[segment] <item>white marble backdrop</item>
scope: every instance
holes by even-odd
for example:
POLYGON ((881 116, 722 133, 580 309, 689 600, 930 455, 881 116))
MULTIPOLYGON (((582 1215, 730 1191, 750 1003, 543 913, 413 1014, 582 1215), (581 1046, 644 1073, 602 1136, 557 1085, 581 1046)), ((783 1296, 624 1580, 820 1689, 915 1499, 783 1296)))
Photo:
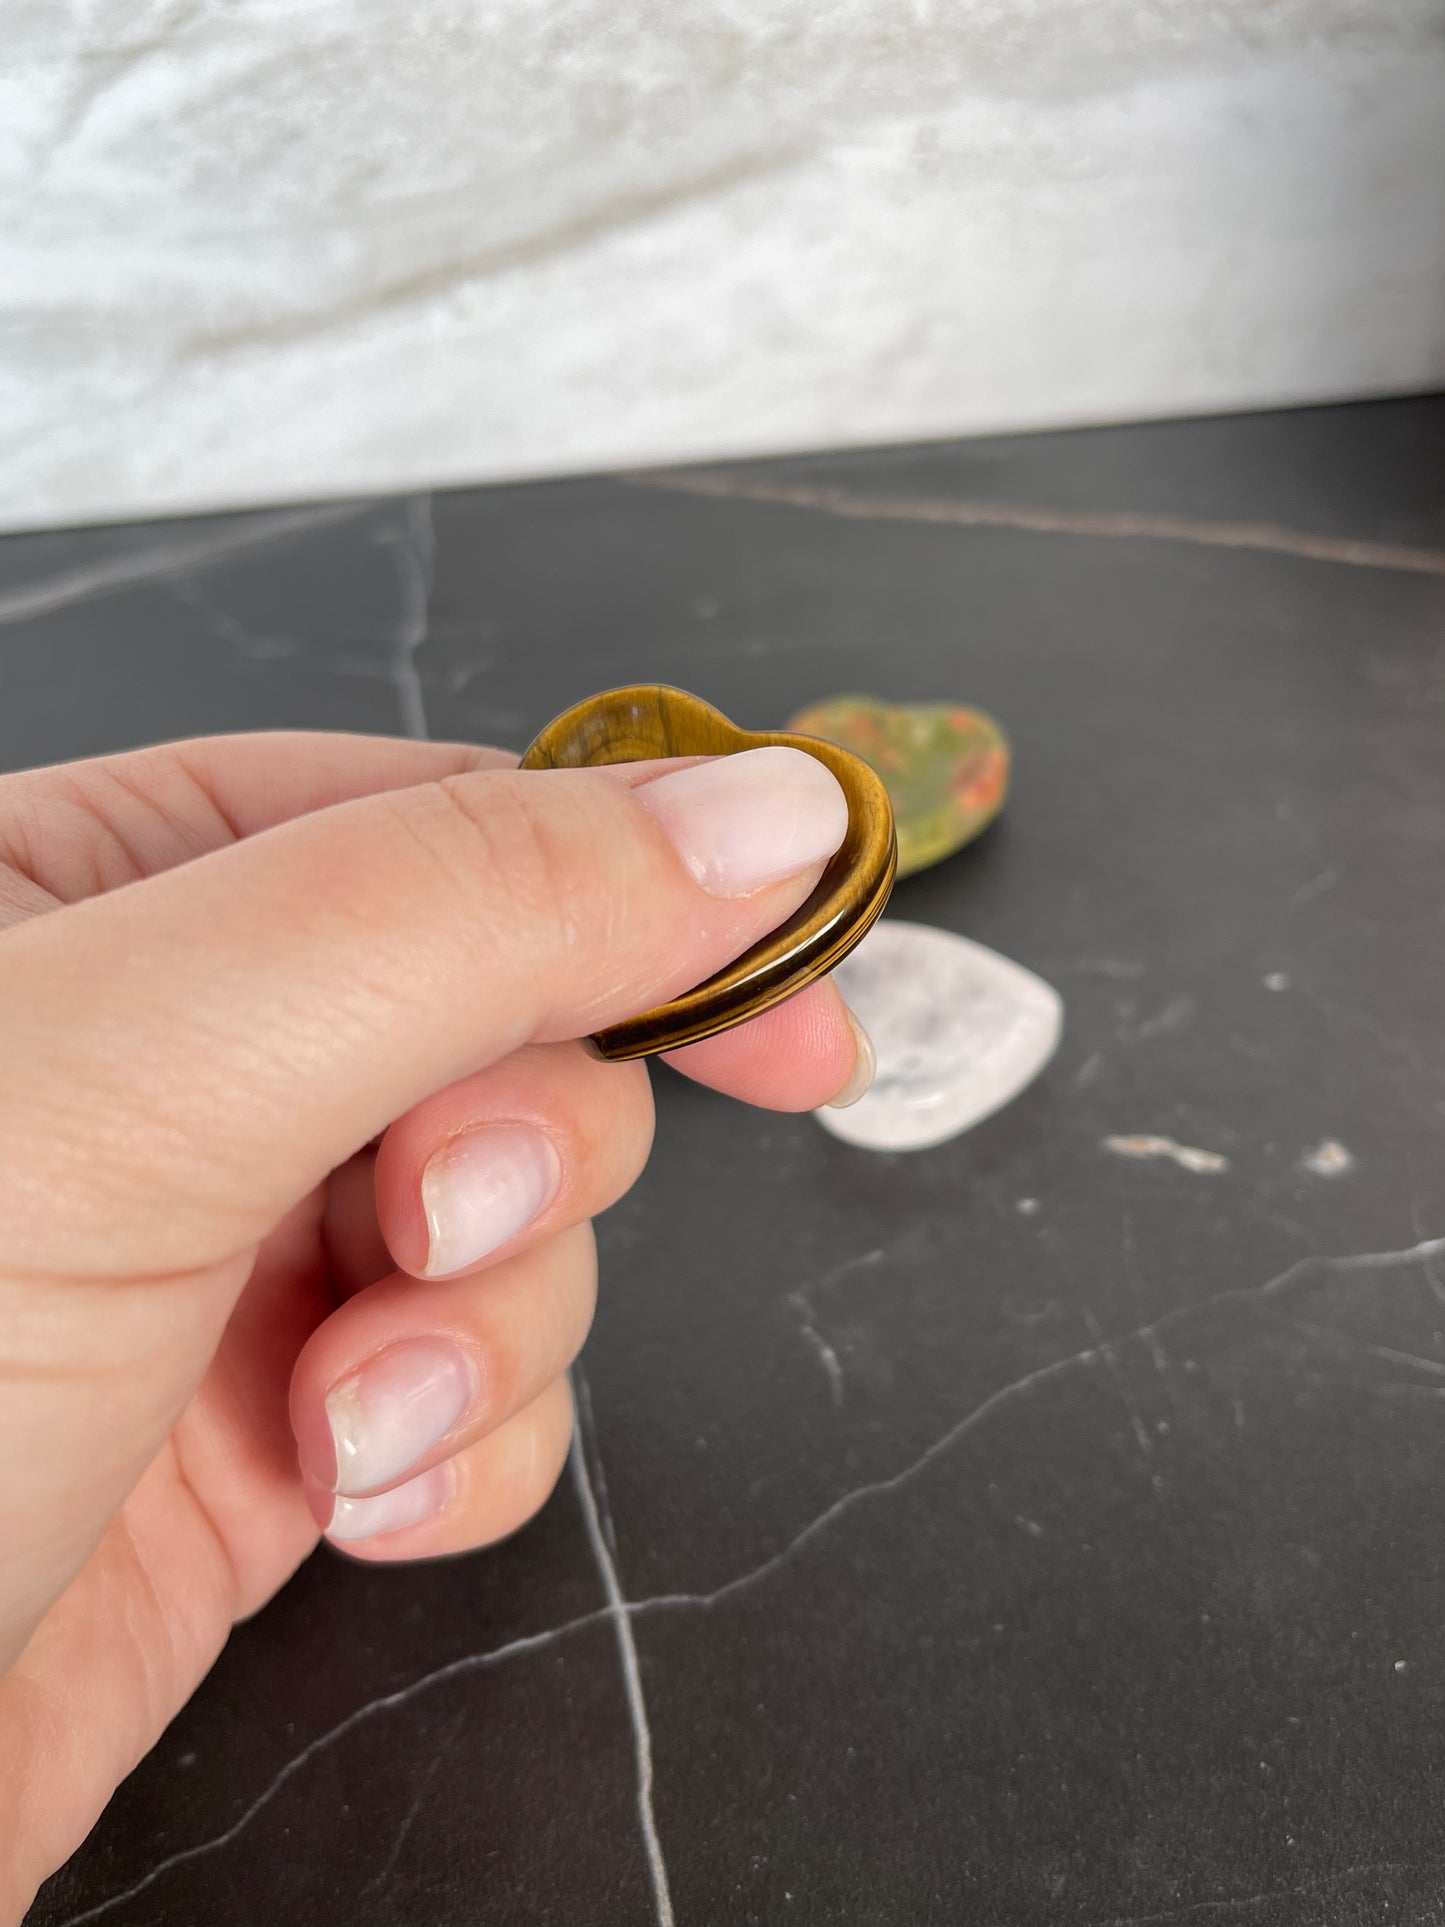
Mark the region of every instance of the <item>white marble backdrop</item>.
POLYGON ((14 526, 711 456, 1408 390, 1445 382, 1445 0, 70 0, 0 0, 0 524, 14 526))

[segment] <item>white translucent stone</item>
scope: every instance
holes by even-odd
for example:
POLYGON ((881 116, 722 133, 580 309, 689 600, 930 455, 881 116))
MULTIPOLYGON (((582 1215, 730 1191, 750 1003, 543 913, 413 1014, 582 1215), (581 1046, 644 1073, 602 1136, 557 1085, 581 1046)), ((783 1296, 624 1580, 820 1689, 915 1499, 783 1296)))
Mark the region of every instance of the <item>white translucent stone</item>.
POLYGON ((1036 975, 972 940, 935 928, 885 918, 834 973, 841 992, 872 1037, 878 1054, 878 1073, 870 1091, 849 1109, 817 1111, 818 1121, 835 1137, 864 1148, 891 1151, 928 1148, 962 1133, 1009 1102, 1033 1081, 1053 1055, 1062 1030, 1062 1003, 1057 993, 1036 975))

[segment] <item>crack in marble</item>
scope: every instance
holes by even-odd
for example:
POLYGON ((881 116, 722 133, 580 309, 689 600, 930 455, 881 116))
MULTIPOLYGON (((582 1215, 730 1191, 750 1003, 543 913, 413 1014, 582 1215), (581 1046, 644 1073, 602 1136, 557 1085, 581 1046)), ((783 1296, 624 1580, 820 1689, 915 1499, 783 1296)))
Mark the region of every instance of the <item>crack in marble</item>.
POLYGON ((18 623, 118 591, 179 576, 252 549, 365 513, 376 505, 369 501, 271 515, 249 521, 246 526, 196 540, 162 543, 124 553, 16 588, 0 591, 0 625, 18 623))
POLYGON ((1333 867, 1323 869, 1292 892, 1287 901, 1287 908, 1293 909, 1302 907, 1333 890, 1340 881, 1339 871, 1333 867))
POLYGON ((1078 958, 1069 963, 1058 963, 1050 975, 1064 975, 1070 970, 1082 975, 1097 975, 1113 981, 1128 981, 1140 979, 1146 975, 1148 967, 1144 962, 1130 959, 1118 959, 1105 957, 1095 958, 1078 958))
POLYGON ((1095 1050, 1085 1059, 1074 1076, 1073 1084, 1076 1089, 1083 1089, 1093 1083, 1104 1068, 1106 1060, 1104 1051, 1095 1050))
POLYGON ((1167 1352, 1154 1331, 1147 1330, 1140 1336, 1148 1346, 1156 1373, 1162 1380, 1169 1380, 1169 1363, 1167 1352))
MULTIPOLYGON (((1136 1235, 1133 1213, 1126 1208, 1121 1215, 1120 1241, 1122 1266, 1125 1279, 1136 1302, 1143 1304, 1143 1290, 1137 1262, 1136 1235)), ((1162 1378, 1166 1372, 1162 1347, 1155 1338, 1150 1343, 1158 1373, 1162 1378)))
POLYGON ((45 175, 79 135, 100 102, 149 61, 173 57, 179 36, 205 13, 204 0, 189 0, 143 36, 111 47, 89 47, 82 43, 72 55, 78 73, 38 161, 38 171, 45 175))
POLYGON ((496 1665, 519 1655, 545 1649, 573 1633, 611 1618, 609 1608, 601 1607, 565 1623, 511 1641, 483 1653, 467 1655, 439 1667, 400 1688, 366 1702, 310 1742, 288 1761, 225 1831, 165 1857, 133 1884, 66 1918, 60 1927, 82 1927, 148 1890, 171 1869, 188 1864, 232 1843, 296 1776, 316 1757, 377 1715, 403 1706, 422 1692, 438 1684, 496 1665))
MULTIPOLYGON (((607 1604, 559 1625, 444 1664, 392 1692, 367 1701, 310 1742, 283 1767, 224 1832, 165 1857, 134 1884, 66 1918, 60 1927, 83 1927, 151 1887, 171 1868, 195 1861, 232 1843, 311 1761, 377 1715, 402 1707, 434 1686, 549 1647, 575 1633, 606 1622, 618 1625, 650 1612, 692 1609, 707 1611, 768 1580, 806 1546, 859 1505, 902 1489, 992 1414, 1038 1386, 1101 1358, 1094 1344, 1037 1367, 986 1396, 898 1472, 844 1492, 772 1556, 708 1592, 659 1594, 628 1601, 618 1592, 607 1604)), ((1331 1256, 1306 1255, 1260 1286, 1237 1287, 1175 1310, 1107 1341, 1114 1350, 1134 1342, 1153 1343, 1159 1332, 1225 1304, 1270 1298, 1318 1270, 1343 1275, 1424 1267, 1445 1255, 1445 1238, 1426 1238, 1400 1250, 1331 1256)), ((573 1474, 590 1532, 595 1527, 594 1549, 607 1558, 600 1517, 574 1440, 573 1474)), ((1111 1921, 1103 1927, 1137 1927, 1177 1917, 1168 1915, 1111 1921)), ((671 1911, 658 1915, 659 1927, 672 1927, 671 1911)), ((1236 1422, 1243 1421, 1236 1402, 1236 1422)))
MULTIPOLYGON (((1198 999, 1190 993, 1182 993, 1170 998, 1160 1010, 1152 1016, 1139 1022, 1134 1029, 1133 1036, 1136 1041, 1146 1041, 1155 1037, 1173 1034, 1187 1028, 1198 1011, 1198 999)), ((1120 1041, 1126 1041, 1125 1032, 1120 1032, 1120 1041)))
POLYGON ((594 1442, 590 1470, 602 1528, 610 1555, 616 1560, 618 1553, 614 1523, 603 1463, 595 1444, 597 1435, 589 1381, 579 1365, 572 1370, 571 1379, 579 1423, 588 1439, 594 1442))
POLYGON ((436 546, 430 493, 411 498, 405 503, 402 527, 384 538, 395 547, 403 603, 390 656, 390 677, 396 689, 404 735, 424 742, 429 736, 424 694, 416 657, 428 637, 430 601, 434 578, 436 546))
MULTIPOLYGON (((1083 1307, 1082 1317, 1094 1341, 1094 1350, 1110 1375, 1126 1413, 1143 1461, 1148 1464, 1153 1454, 1153 1442, 1128 1391, 1127 1384, 1112 1344, 1104 1335, 1091 1309, 1083 1307)), ((1151 1472, 1151 1480, 1157 1492, 1161 1485, 1158 1475, 1151 1472)))
POLYGON ((1297 1261, 1298 1265, 1318 1265, 1327 1270, 1348 1273, 1382 1270, 1408 1269, 1416 1265, 1425 1266, 1436 1257, 1445 1254, 1445 1236, 1418 1239, 1414 1245, 1399 1250, 1328 1257, 1310 1257, 1297 1261))
MULTIPOLYGON (((1407 1153, 1411 1177, 1411 1222, 1417 1240, 1424 1238, 1424 1217, 1420 1207, 1417 1193, 1418 1183, 1413 1152, 1407 1153)), ((1426 1259, 1424 1266, 1426 1279, 1433 1295, 1439 1303, 1445 1304, 1445 1279, 1437 1269, 1435 1259, 1426 1259)))
POLYGON ((360 1892, 363 1898, 384 1888, 394 1872, 405 1844, 419 1815, 427 1794, 455 1744, 470 1715, 465 1708, 452 1724, 447 1735, 437 1748, 418 1786, 396 1833, 384 1864, 377 1874, 360 1892))
POLYGON ((1273 1378, 1287 1383, 1331 1390, 1343 1389, 1378 1398, 1416 1398, 1437 1402, 1445 1398, 1445 1387, 1422 1384, 1415 1380, 1380 1380, 1350 1377, 1311 1370, 1296 1366, 1287 1369, 1260 1364, 1252 1367, 1252 1376, 1259 1378, 1273 1378))
POLYGON ((1209 1913, 1217 1914, 1250 1910, 1289 1898, 1308 1897, 1328 1892, 1350 1879, 1372 1874, 1420 1871, 1441 1865, 1437 1859, 1423 1862, 1383 1861, 1357 1864, 1317 1882, 1286 1889, 1273 1889, 1250 1895, 1191 1903, 1176 1909, 1142 1915, 1114 1916, 1096 1923, 1096 1927, 1160 1927, 1209 1913))
MULTIPOLYGON (((619 1653, 633 1739, 637 1781, 637 1810, 647 1861, 656 1927, 675 1927, 668 1875, 656 1824, 653 1802, 653 1763, 651 1733, 629 1609, 607 1541, 587 1465, 588 1449, 594 1462, 600 1457, 591 1423, 590 1393, 573 1434, 570 1463, 588 1539, 607 1600, 607 1615, 613 1626, 619 1653), (592 1435, 584 1442, 584 1429, 592 1435)), ((582 1378, 580 1365, 573 1364, 573 1386, 582 1378)))
POLYGON ((639 182, 622 186, 592 206, 564 215, 532 233, 494 239, 393 275, 373 286, 346 293, 324 307, 257 321, 245 326, 194 331, 177 341, 174 352, 179 356, 217 356, 304 341, 318 333, 418 307, 439 297, 454 299, 461 288, 571 255, 609 237, 655 222, 679 210, 786 171, 805 158, 806 148, 789 140, 731 154, 681 180, 639 182))
POLYGON ((260 662, 284 660, 297 654, 298 643, 292 638, 257 635, 225 608, 195 578, 183 578, 169 583, 170 594, 197 614, 208 632, 247 660, 260 662))
MULTIPOLYGON (((1309 1336, 1333 1342, 1383 1359, 1391 1363, 1405 1365, 1441 1377, 1445 1377, 1445 1363, 1422 1355, 1379 1344, 1333 1327, 1291 1317, 1286 1322, 1292 1327, 1309 1336)), ((1429 1279, 1429 1260, 1423 1266, 1429 1279)))
MULTIPOLYGON (((1098 1347, 1093 1344, 1036 1368, 985 1397, 899 1471, 844 1492, 771 1557, 709 1592, 662 1594, 631 1602, 631 1613, 686 1608, 709 1609, 766 1580, 840 1518, 868 1500, 896 1492, 908 1484, 997 1410, 1038 1386, 1083 1365, 1102 1362, 1098 1347)), ((1193 1305, 1181 1306, 1142 1326, 1107 1341, 1115 1350, 1131 1342, 1152 1342, 1161 1331, 1227 1303, 1260 1300, 1274 1296, 1315 1271, 1349 1273, 1412 1268, 1445 1253, 1445 1236, 1396 1251, 1332 1256, 1305 1255, 1262 1285, 1232 1288, 1193 1305)))
POLYGON ((835 1409, 841 1409, 844 1402, 845 1386, 843 1371, 836 1352, 817 1327, 812 1309, 803 1293, 790 1293, 786 1302, 799 1313, 801 1335, 816 1355, 827 1379, 831 1401, 835 1409))
POLYGON ((815 1284, 787 1293, 786 1303, 799 1315, 801 1336, 818 1358, 828 1382, 831 1400, 836 1409, 840 1409, 844 1403, 845 1387, 843 1368, 835 1350, 817 1326, 813 1295, 831 1289, 854 1272, 881 1262, 886 1255, 884 1248, 875 1248, 863 1254, 844 1260, 815 1284))
POLYGON ((1148 511, 1075 511, 1015 502, 976 499, 875 496, 835 486, 806 484, 711 472, 643 470, 622 471, 615 478, 626 485, 709 498, 746 501, 813 511, 854 520, 891 521, 1116 540, 1140 540, 1279 554, 1299 559, 1377 570, 1445 577, 1445 551, 1361 539, 1329 537, 1270 523, 1222 522, 1148 511))

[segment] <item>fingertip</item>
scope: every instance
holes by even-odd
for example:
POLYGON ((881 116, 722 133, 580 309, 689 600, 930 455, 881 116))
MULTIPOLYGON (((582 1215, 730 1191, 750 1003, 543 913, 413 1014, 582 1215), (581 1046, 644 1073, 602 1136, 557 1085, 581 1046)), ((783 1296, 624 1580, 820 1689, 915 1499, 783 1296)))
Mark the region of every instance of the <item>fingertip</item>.
POLYGON ((293 1372, 289 1398, 290 1423, 308 1506, 321 1529, 326 1530, 338 1477, 338 1455, 325 1404, 325 1387, 317 1383, 317 1374, 309 1348, 304 1348, 293 1372))
POLYGON ((320 1532, 325 1535, 330 1524, 335 1507, 335 1495, 328 1485, 313 1477, 303 1469, 301 1479, 303 1494, 310 1514, 320 1532))
POLYGON ((613 1064, 571 1042, 526 1047, 486 1070, 433 1094, 393 1124, 376 1159, 375 1202, 381 1235, 396 1266, 417 1279, 437 1279, 466 1273, 608 1207, 635 1181, 647 1158, 653 1131, 652 1087, 642 1063, 613 1064))
POLYGON ((457 1494, 458 1472, 455 1461, 445 1460, 414 1477, 377 1494, 353 1498, 340 1495, 329 1497, 329 1514, 322 1528, 329 1543, 347 1548, 364 1542, 379 1541, 384 1553, 387 1541, 404 1545, 403 1536, 419 1528, 436 1529, 457 1494))
POLYGON ((784 1112, 800 1112, 857 1100, 872 1080, 872 1047, 830 979, 813 984, 788 1001, 734 1029, 665 1055, 665 1061, 689 1078, 757 1107, 784 1112))
POLYGON ((848 1108, 860 1101, 872 1086, 877 1070, 876 1049, 869 1034, 853 1010, 844 1003, 843 1012, 853 1034, 856 1054, 852 1069, 845 1083, 827 1102, 826 1108, 841 1109, 848 1108))
POLYGON ((351 1500, 320 1492, 307 1494, 329 1545, 352 1560, 380 1564, 444 1557, 498 1543, 524 1527, 546 1503, 566 1465, 574 1418, 569 1385, 560 1377, 501 1429, 387 1492, 351 1500))

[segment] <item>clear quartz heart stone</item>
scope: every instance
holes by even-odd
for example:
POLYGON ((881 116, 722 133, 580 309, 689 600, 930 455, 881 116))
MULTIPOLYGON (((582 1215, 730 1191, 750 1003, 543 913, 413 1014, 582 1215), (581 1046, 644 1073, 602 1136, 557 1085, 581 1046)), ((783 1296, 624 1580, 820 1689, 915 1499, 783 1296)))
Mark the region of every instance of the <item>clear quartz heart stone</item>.
POLYGON ((961 1134, 1008 1103, 1037 1077, 1054 1053, 1062 1030, 1063 1006, 1058 994, 1036 975, 986 947, 948 931, 884 917, 833 974, 840 990, 874 1041, 879 1065, 871 1090, 852 1107, 815 1113, 828 1133, 852 1145, 883 1151, 925 1149, 961 1134))

